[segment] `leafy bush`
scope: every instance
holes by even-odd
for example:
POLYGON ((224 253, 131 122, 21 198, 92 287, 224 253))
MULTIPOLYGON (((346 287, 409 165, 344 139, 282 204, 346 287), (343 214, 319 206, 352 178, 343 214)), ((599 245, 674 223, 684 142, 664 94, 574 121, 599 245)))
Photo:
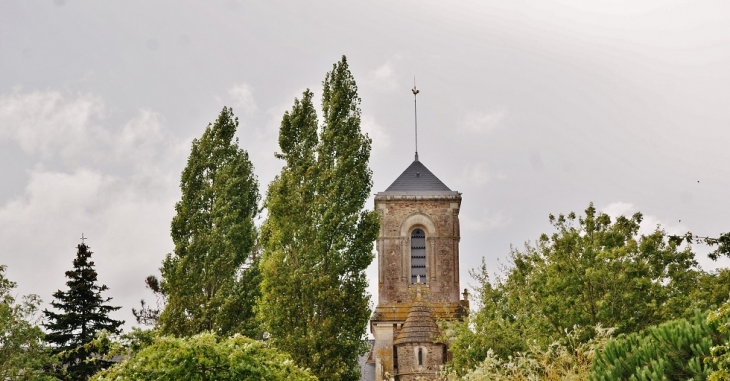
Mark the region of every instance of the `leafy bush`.
POLYGON ((591 365, 597 351, 603 347, 612 333, 612 329, 602 329, 600 326, 594 329, 596 337, 582 344, 579 338, 584 334, 583 330, 576 327, 571 331, 566 333, 566 343, 554 342, 545 349, 535 343, 525 352, 518 352, 504 359, 497 355, 492 350, 488 351, 485 359, 473 369, 460 376, 452 369, 447 368, 444 373, 445 378, 450 381, 507 380, 525 381, 540 380, 554 381, 563 380, 585 380, 590 373, 591 365))
POLYGON ((308 381, 317 381, 308 370, 297 367, 288 355, 270 348, 264 343, 238 335, 228 338, 221 338, 211 333, 203 333, 187 338, 177 338, 165 336, 154 338, 152 344, 143 348, 119 364, 97 374, 92 380, 99 381, 124 380, 194 381, 211 380, 223 381, 230 380, 258 380, 277 381, 281 380, 308 381))

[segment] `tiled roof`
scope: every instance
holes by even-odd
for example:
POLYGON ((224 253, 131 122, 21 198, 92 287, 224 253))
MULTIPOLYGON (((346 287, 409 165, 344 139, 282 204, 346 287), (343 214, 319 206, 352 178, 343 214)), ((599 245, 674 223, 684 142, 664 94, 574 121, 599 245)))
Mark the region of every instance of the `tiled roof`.
POLYGON ((386 190, 386 192, 421 192, 426 191, 449 192, 452 191, 416 158, 412 163, 386 190))

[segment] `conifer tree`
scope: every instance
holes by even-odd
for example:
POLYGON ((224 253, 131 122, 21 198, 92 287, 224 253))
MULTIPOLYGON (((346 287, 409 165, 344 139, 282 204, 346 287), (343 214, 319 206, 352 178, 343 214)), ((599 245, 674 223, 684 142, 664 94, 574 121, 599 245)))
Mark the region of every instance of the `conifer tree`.
POLYGON ((284 114, 280 127, 279 144, 282 152, 276 156, 286 161, 282 171, 270 185, 266 203, 268 217, 262 228, 262 293, 259 309, 274 345, 290 353, 299 366, 311 369, 318 378, 326 380, 359 380, 357 356, 365 351, 364 339, 370 311, 364 271, 373 260, 372 248, 379 228, 378 214, 362 210, 372 188, 371 171, 368 165, 372 141, 360 131, 360 101, 354 79, 344 56, 325 77, 322 100, 323 122, 320 132, 311 92, 307 89, 300 100, 295 100, 292 110, 284 114))
POLYGON ((54 300, 51 304, 58 312, 44 310, 47 321, 44 325, 49 332, 46 336, 46 341, 52 345, 55 353, 61 353, 60 357, 65 371, 64 379, 73 380, 87 380, 94 374, 110 364, 104 360, 91 361, 93 354, 98 354, 98 350, 88 345, 99 331, 105 330, 113 334, 121 332, 120 328, 124 321, 113 320, 108 314, 121 308, 108 305, 111 297, 103 298, 100 293, 108 290, 107 285, 97 285, 97 275, 94 262, 90 260, 92 253, 86 244, 82 243, 77 246, 77 255, 73 262, 73 269, 66 272, 68 291, 57 290, 53 295, 54 300))
POLYGON ((719 374, 718 365, 710 356, 712 347, 728 341, 728 332, 721 330, 722 325, 729 322, 725 319, 707 321, 706 315, 696 311, 694 319, 679 319, 652 326, 643 331, 620 336, 609 341, 603 349, 598 352, 592 366, 591 380, 598 381, 621 380, 707 380, 713 371, 719 374))
MULTIPOLYGON (((171 223, 171 234, 175 247, 174 252, 166 256, 161 267, 162 279, 158 286, 167 302, 157 324, 164 335, 189 336, 208 330, 224 336, 237 333, 255 337, 259 333, 253 310, 259 291, 258 261, 254 255, 257 232, 254 223, 260 198, 257 181, 247 152, 238 147, 238 138, 233 138, 239 123, 230 108, 224 107, 214 124, 208 125, 201 138, 193 140, 191 152, 180 182, 182 197, 175 207, 177 213, 171 223)), ((147 285, 157 284, 148 278, 147 285)))

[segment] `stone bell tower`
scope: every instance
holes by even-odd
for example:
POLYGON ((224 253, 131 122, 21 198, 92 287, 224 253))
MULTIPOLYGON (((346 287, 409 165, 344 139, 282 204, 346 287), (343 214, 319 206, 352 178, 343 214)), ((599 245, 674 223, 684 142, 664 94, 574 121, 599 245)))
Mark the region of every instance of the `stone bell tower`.
POLYGON ((381 229, 377 240, 378 282, 379 301, 369 323, 374 339, 370 360, 375 362, 375 380, 393 380, 438 379, 438 372, 448 357, 448 349, 446 344, 434 342, 439 335, 438 320, 463 319, 468 311, 468 302, 460 300, 459 267, 459 242, 460 238, 459 217, 461 194, 451 190, 421 163, 416 153, 415 161, 383 192, 376 194, 375 207, 381 217, 381 229))

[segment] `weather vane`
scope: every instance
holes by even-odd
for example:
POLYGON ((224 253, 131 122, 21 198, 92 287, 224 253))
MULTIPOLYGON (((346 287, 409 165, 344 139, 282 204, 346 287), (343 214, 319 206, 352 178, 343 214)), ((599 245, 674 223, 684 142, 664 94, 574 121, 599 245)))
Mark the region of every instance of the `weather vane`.
POLYGON ((418 157, 417 138, 417 96, 420 91, 416 88, 415 75, 414 78, 414 86, 412 90, 412 92, 414 95, 414 111, 415 133, 415 160, 418 161, 418 157))
POLYGON ((84 240, 89 238, 85 238, 83 232, 82 235, 80 239, 82 240, 82 244, 85 244, 84 240))

